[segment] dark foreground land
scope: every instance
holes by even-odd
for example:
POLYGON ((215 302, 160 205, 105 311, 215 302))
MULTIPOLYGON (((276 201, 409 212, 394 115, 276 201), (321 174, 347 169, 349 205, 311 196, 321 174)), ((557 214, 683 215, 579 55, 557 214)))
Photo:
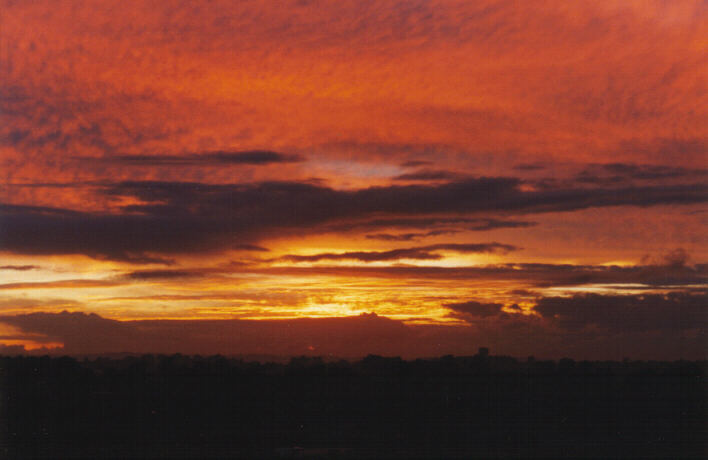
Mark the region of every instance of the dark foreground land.
POLYGON ((383 458, 550 458, 704 458, 706 454, 706 362, 623 362, 525 361, 483 355, 409 361, 371 356, 357 362, 325 362, 316 358, 295 358, 288 364, 264 364, 220 357, 153 356, 87 359, 36 357, 0 357, 2 380, 0 457, 15 458, 383 458))

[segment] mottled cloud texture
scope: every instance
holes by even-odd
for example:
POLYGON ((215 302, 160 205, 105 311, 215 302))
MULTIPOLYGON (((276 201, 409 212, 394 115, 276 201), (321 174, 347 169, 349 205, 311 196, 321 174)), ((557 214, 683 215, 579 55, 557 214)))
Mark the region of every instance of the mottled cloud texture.
POLYGON ((12 350, 62 346, 67 352, 150 351, 356 354, 366 352, 415 356, 472 352, 485 345, 513 354, 662 357, 700 356, 707 281, 708 119, 705 50, 708 9, 703 1, 415 1, 399 3, 366 0, 257 2, 0 1, 0 316, 0 345, 12 350))

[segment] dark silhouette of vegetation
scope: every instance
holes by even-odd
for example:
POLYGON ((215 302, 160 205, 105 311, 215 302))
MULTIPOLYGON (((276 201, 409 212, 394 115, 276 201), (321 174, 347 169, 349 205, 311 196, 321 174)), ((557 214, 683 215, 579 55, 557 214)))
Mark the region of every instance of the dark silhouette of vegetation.
POLYGON ((431 458, 454 457, 636 457, 704 457, 706 450, 706 361, 653 362, 637 361, 611 362, 520 360, 491 355, 483 348, 477 356, 413 360, 372 356, 352 362, 297 356, 287 364, 250 362, 221 356, 132 356, 105 358, 0 357, 2 376, 2 455, 12 458, 242 458, 290 456, 319 458, 406 457, 431 458))

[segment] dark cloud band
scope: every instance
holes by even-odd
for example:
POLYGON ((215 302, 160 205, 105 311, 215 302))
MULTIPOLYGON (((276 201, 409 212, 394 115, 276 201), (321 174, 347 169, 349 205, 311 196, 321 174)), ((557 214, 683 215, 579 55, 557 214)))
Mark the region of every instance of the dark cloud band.
MULTIPOLYGON (((680 205, 708 202, 708 185, 700 184, 657 187, 634 187, 525 191, 520 188, 521 180, 514 178, 479 178, 437 185, 421 185, 374 187, 352 191, 338 190, 308 183, 270 182, 242 185, 222 185, 176 182, 125 182, 105 185, 102 190, 109 196, 136 199, 145 203, 123 207, 123 214, 101 214, 31 206, 5 205, 0 207, 0 250, 30 254, 83 254, 137 262, 150 259, 149 254, 161 254, 224 250, 238 245, 253 244, 267 237, 295 231, 318 232, 337 225, 347 226, 382 216, 405 218, 482 216, 486 214, 525 214, 582 210, 594 207, 621 206, 645 207, 666 204, 680 205)), ((158 257, 150 263, 161 263, 158 257)))
POLYGON ((521 249, 515 246, 493 242, 491 243, 469 244, 440 244, 398 249, 386 251, 359 251, 339 253, 325 253, 310 255, 286 255, 276 260, 280 260, 294 262, 316 262, 326 260, 356 260, 365 262, 386 261, 404 259, 433 260, 443 258, 436 252, 445 251, 464 253, 504 253, 521 249))
POLYGON ((97 161, 132 166, 214 166, 237 165, 266 165, 270 164, 302 162, 304 158, 298 155, 286 154, 270 151, 218 151, 196 154, 174 155, 116 155, 99 158, 81 157, 73 157, 77 160, 83 160, 97 161))

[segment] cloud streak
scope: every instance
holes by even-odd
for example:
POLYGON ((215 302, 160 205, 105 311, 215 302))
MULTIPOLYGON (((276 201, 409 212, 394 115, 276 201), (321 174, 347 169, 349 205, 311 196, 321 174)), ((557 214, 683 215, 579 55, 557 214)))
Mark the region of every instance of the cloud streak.
POLYGON ((456 172, 443 170, 421 170, 415 172, 402 174, 394 178, 394 180, 401 181, 447 181, 458 180, 465 175, 456 172))
POLYGON ((493 242, 491 243, 467 244, 440 244, 398 249, 386 251, 363 251, 336 253, 325 253, 310 255, 288 255, 275 259, 280 261, 299 262, 317 262, 325 260, 355 260, 365 262, 387 261, 403 259, 428 260, 436 260, 443 257, 436 252, 445 251, 463 253, 506 253, 521 249, 515 246, 493 242))
POLYGON ((149 255, 221 250, 245 244, 252 244, 269 235, 306 230, 316 232, 338 222, 358 222, 378 215, 397 216, 438 216, 445 214, 476 216, 487 214, 535 214, 553 212, 568 212, 597 207, 622 206, 648 207, 667 204, 682 205, 708 202, 708 186, 701 184, 688 185, 522 191, 516 178, 479 178, 439 185, 421 185, 374 187, 350 191, 344 191, 307 183, 269 182, 245 185, 216 185, 200 183, 165 182, 124 182, 105 186, 106 196, 135 199, 146 203, 123 206, 123 214, 99 214, 52 208, 11 205, 1 206, 0 249, 23 254, 84 254, 94 257, 129 261, 167 262, 149 255))
POLYGON ((208 152, 197 154, 171 155, 116 155, 98 158, 86 157, 73 157, 78 161, 96 161, 134 166, 217 166, 240 165, 266 165, 284 163, 295 163, 304 161, 303 157, 298 155, 286 154, 270 151, 261 151, 255 150, 235 152, 225 151, 208 152))
POLYGON ((42 267, 35 265, 2 265, 4 266, 0 266, 0 270, 25 271, 34 270, 40 269, 42 267))
POLYGON ((287 274, 300 276, 313 275, 325 275, 341 277, 370 278, 414 280, 433 280, 518 282, 540 288, 613 284, 626 285, 639 284, 648 288, 694 286, 700 287, 708 284, 708 264, 700 264, 692 267, 686 266, 679 267, 650 265, 625 267, 613 266, 556 264, 524 263, 516 264, 508 263, 480 267, 476 266, 441 267, 435 266, 390 266, 384 267, 362 266, 328 266, 251 268, 252 272, 268 274, 287 274))

